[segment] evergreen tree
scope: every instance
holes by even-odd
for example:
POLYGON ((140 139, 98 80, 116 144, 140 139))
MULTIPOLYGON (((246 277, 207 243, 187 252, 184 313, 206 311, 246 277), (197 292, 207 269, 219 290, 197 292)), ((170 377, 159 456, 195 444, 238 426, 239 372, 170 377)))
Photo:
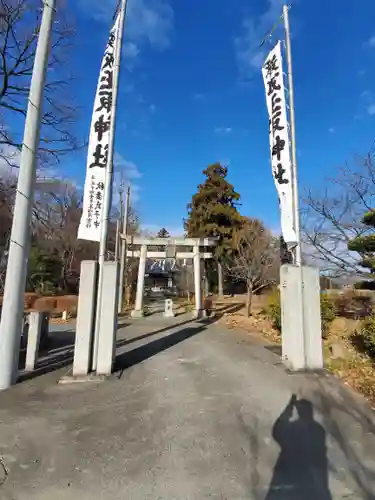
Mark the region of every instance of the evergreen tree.
MULTIPOLYGON (((357 237, 348 242, 348 248, 349 250, 358 252, 362 256, 361 266, 370 270, 373 275, 375 272, 375 233, 371 234, 357 237)), ((364 215, 362 219, 362 223, 370 228, 375 228, 375 210, 371 210, 364 215)))
POLYGON ((202 237, 211 236, 219 238, 216 250, 216 258, 221 259, 232 249, 232 240, 234 231, 241 226, 242 218, 236 207, 241 196, 235 190, 233 185, 226 180, 228 168, 216 162, 203 171, 206 178, 204 183, 199 185, 197 193, 193 195, 191 203, 188 206, 188 217, 185 221, 185 228, 189 237, 202 237))
POLYGON ((193 195, 191 203, 188 204, 188 216, 185 222, 185 229, 188 237, 218 237, 218 241, 215 249, 216 266, 212 267, 212 263, 205 261, 206 273, 206 288, 208 291, 209 286, 208 282, 217 283, 219 295, 223 295, 223 271, 222 264, 225 259, 230 258, 230 255, 233 250, 233 236, 235 231, 241 227, 242 223, 242 218, 237 209, 240 196, 235 190, 233 185, 226 180, 228 168, 223 166, 219 163, 214 163, 202 172, 206 177, 205 183, 199 185, 197 193, 193 195))
POLYGON ((162 228, 162 230, 161 228, 157 234, 157 237, 160 238, 168 238, 170 237, 170 233, 166 230, 168 229, 162 228))

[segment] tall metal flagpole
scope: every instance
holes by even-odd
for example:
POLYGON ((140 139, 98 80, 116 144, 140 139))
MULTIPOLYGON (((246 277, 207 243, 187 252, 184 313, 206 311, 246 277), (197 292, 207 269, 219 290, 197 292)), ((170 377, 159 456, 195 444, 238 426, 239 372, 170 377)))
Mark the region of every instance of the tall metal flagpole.
POLYGON ((301 332, 303 339, 303 348, 304 366, 308 367, 307 356, 307 342, 305 326, 304 293, 302 258, 299 205, 298 185, 297 164, 296 135, 295 119, 294 96, 293 74, 290 30, 289 19, 289 5, 283 4, 283 15, 285 31, 285 36, 289 95, 290 120, 291 142, 292 164, 292 176, 293 180, 292 184, 294 220, 294 227, 296 235, 297 243, 294 254, 294 264, 299 267, 300 289, 301 319, 303 331, 301 332))
POLYGON ((126 285, 125 275, 126 271, 127 247, 127 243, 126 238, 128 231, 128 223, 130 203, 130 185, 129 185, 126 192, 125 209, 123 221, 122 232, 124 237, 121 241, 120 269, 119 289, 118 312, 121 313, 122 311, 123 298, 124 284, 126 285))
POLYGON ((302 264, 302 255, 301 246, 300 225, 299 204, 298 187, 297 164, 296 141, 295 116, 294 99, 294 91, 293 78, 291 44, 290 34, 289 15, 289 5, 283 4, 283 16, 285 31, 286 54, 287 62, 287 68, 289 97, 290 119, 291 145, 292 167, 292 171, 293 181, 292 185, 293 189, 293 209, 294 227, 296 235, 297 243, 295 250, 295 264, 299 266, 302 264))
POLYGON ((32 211, 36 178, 37 154, 40 138, 40 133, 42 106, 49 52, 53 19, 55 10, 55 0, 44 0, 44 5, 31 82, 21 155, 16 198, 15 202, 6 276, 3 305, 0 328, 0 390, 10 387, 17 377, 20 340, 22 325, 24 295, 30 242, 32 211))
POLYGON ((108 227, 112 198, 113 169, 116 117, 118 91, 120 70, 121 57, 125 15, 126 13, 127 0, 121 0, 119 15, 118 41, 116 47, 113 76, 113 98, 111 110, 111 118, 109 136, 108 155, 103 200, 103 212, 101 224, 101 231, 99 251, 99 272, 97 302, 97 307, 94 338, 92 367, 93 371, 96 371, 98 351, 98 345, 100 325, 100 311, 102 292, 102 287, 103 267, 105 260, 106 249, 108 233, 108 227))

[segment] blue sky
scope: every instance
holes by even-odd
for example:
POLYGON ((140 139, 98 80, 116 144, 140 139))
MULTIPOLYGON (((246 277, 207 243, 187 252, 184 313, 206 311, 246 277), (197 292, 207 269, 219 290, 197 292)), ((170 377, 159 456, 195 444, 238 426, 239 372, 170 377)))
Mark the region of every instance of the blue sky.
MULTIPOLYGON (((281 2, 277 0, 128 0, 128 15, 125 27, 125 42, 121 76, 116 141, 117 165, 133 183, 137 209, 143 225, 153 230, 163 226, 174 233, 180 232, 188 203, 202 177, 201 171, 210 163, 221 161, 229 165, 229 179, 242 196, 241 212, 245 215, 259 217, 272 229, 279 228, 278 204, 269 162, 268 127, 263 84, 261 79, 259 45, 264 35, 281 15, 281 2)), ((322 189, 325 176, 334 175, 336 167, 357 153, 367 153, 375 138, 375 2, 371 0, 345 0, 345 9, 342 0, 294 1, 290 14, 292 32, 299 177, 301 195, 306 188, 322 189)), ((82 137, 87 137, 99 67, 111 23, 110 0, 78 0, 72 4, 78 29, 77 44, 71 66, 78 79, 76 98, 82 108, 78 130, 82 137)), ((82 185, 85 172, 85 151, 63 161, 61 168, 65 177, 73 177, 82 185)), ((273 42, 284 35, 281 29, 273 38, 273 42)))

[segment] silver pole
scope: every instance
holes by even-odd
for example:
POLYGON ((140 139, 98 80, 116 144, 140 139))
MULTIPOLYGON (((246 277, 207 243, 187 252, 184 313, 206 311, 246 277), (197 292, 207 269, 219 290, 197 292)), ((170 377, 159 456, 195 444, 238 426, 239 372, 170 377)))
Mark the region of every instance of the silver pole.
POLYGON ((99 251, 99 274, 98 283, 97 306, 94 338, 93 353, 92 370, 96 372, 98 350, 98 346, 100 323, 102 288, 103 267, 105 259, 108 231, 108 225, 110 214, 112 195, 113 171, 113 164, 117 102, 119 81, 121 57, 125 15, 126 12, 127 0, 121 0, 121 5, 119 15, 119 28, 117 48, 115 55, 113 78, 113 97, 111 113, 111 120, 109 134, 109 140, 107 166, 106 171, 103 204, 103 212, 101 224, 101 233, 99 251))
POLYGON ((10 387, 16 380, 18 373, 18 362, 22 325, 24 296, 30 243, 30 234, 36 177, 37 153, 40 140, 40 131, 44 90, 49 53, 52 27, 55 9, 55 0, 45 0, 34 64, 30 88, 21 154, 16 197, 15 201, 4 294, 4 298, 0 328, 0 390, 10 387))
POLYGON ((128 186, 126 194, 125 209, 122 230, 124 238, 121 241, 120 269, 119 292, 118 308, 118 312, 121 313, 122 311, 123 300, 124 284, 126 284, 125 275, 126 271, 127 249, 127 244, 126 237, 128 233, 128 223, 130 203, 130 186, 128 186))
POLYGON ((284 4, 283 7, 283 15, 285 31, 286 52, 289 95, 290 120, 291 142, 292 163, 293 189, 293 200, 294 222, 294 227, 297 239, 297 245, 295 249, 295 264, 299 266, 302 264, 301 239, 300 234, 299 198, 298 193, 297 159, 296 148, 295 110, 294 105, 294 87, 293 82, 292 59, 290 34, 289 15, 289 6, 284 4))
MULTIPOLYGON (((295 112, 294 103, 294 92, 293 77, 292 62, 291 43, 289 19, 289 5, 283 4, 283 15, 285 31, 285 36, 288 78, 289 96, 290 120, 291 141, 292 163, 292 170, 293 184, 292 182, 293 194, 294 228, 296 233, 297 245, 294 254, 294 264, 299 266, 301 283, 300 287, 301 291, 301 312, 303 326, 305 320, 304 301, 304 290, 303 279, 302 256, 301 246, 300 223, 298 187, 297 164, 296 141, 295 112)), ((304 363, 307 368, 306 335, 304 325, 302 333, 303 339, 304 363)))
POLYGON ((120 225, 120 221, 121 220, 117 219, 116 224, 116 230, 115 249, 115 257, 114 259, 117 263, 119 256, 119 241, 120 225))

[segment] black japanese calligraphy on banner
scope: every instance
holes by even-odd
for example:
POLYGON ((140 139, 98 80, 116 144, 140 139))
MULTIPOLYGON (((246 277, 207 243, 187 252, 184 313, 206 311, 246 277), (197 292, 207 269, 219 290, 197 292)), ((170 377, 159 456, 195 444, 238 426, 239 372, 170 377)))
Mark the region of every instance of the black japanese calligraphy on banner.
POLYGON ((283 75, 283 71, 281 49, 281 45, 279 41, 276 46, 272 49, 262 67, 262 72, 265 89, 267 107, 269 119, 269 135, 272 172, 280 203, 282 232, 285 241, 289 243, 296 243, 296 235, 293 225, 293 197, 292 174, 290 152, 288 126, 283 75))
POLYGON ((89 204, 86 216, 86 229, 90 229, 92 224, 92 220, 94 204, 94 197, 96 184, 95 183, 95 176, 93 175, 92 174, 90 182, 89 199, 89 204))
POLYGON ((78 231, 78 239, 100 242, 100 229, 103 212, 103 204, 104 188, 108 159, 113 100, 113 89, 115 65, 115 55, 118 47, 119 18, 118 14, 109 36, 105 49, 100 70, 91 123, 88 148, 82 217, 78 231))

